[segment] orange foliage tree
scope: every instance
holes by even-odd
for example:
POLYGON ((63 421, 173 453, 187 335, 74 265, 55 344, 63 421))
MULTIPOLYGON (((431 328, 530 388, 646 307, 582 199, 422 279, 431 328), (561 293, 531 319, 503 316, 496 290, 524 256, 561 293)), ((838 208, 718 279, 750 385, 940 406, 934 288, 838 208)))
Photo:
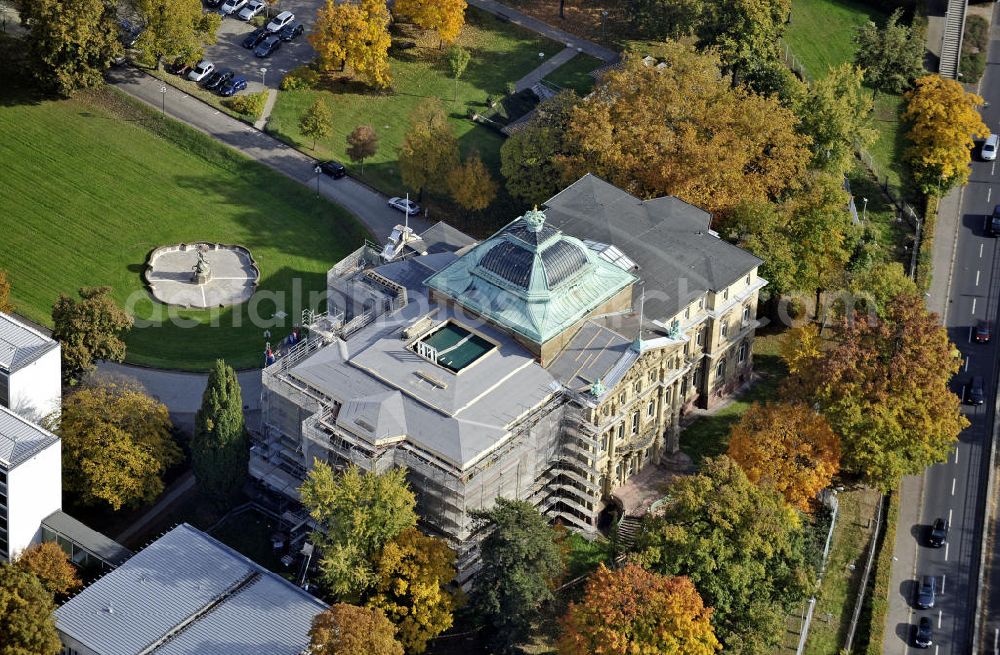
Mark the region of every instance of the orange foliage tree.
POLYGON ((53 541, 33 545, 23 551, 16 559, 16 566, 35 575, 45 589, 55 596, 61 596, 77 590, 82 584, 76 569, 70 562, 66 553, 53 541))
POLYGON ((380 609, 355 606, 339 602, 314 618, 310 633, 311 647, 308 652, 312 655, 404 655, 404 649, 394 637, 395 628, 380 609))
POLYGON ((442 44, 451 44, 456 40, 465 22, 466 0, 396 0, 394 10, 397 14, 409 17, 415 24, 424 29, 436 30, 442 44))

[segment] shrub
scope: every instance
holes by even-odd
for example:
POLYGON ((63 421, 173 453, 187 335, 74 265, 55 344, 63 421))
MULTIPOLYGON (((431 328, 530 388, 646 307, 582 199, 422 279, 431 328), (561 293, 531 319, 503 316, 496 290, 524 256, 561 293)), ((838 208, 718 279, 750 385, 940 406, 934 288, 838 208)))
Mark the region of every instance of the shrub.
POLYGON ((267 15, 259 14, 255 16, 249 21, 251 25, 257 27, 261 27, 265 25, 268 21, 267 15))
POLYGON ((235 112, 251 119, 256 120, 260 117, 263 112, 268 95, 266 92, 252 93, 234 97, 223 101, 224 105, 235 112))
POLYGON ((982 16, 970 15, 967 19, 962 44, 960 62, 960 70, 962 81, 966 83, 976 83, 981 77, 985 70, 989 39, 989 24, 982 16))
POLYGON ((288 73, 281 81, 280 86, 280 90, 304 90, 316 88, 320 78, 319 74, 308 66, 302 66, 288 73))
POLYGON ((926 290, 930 287, 931 279, 932 255, 934 234, 939 200, 936 196, 932 195, 927 197, 924 221, 921 228, 921 241, 918 246, 917 264, 914 278, 919 289, 926 290))
POLYGON ((888 610, 893 552, 899 507, 898 492, 892 492, 889 497, 888 510, 883 518, 884 528, 874 568, 874 580, 870 595, 866 601, 859 626, 858 639, 855 645, 855 651, 873 655, 880 655, 882 651, 886 618, 888 610))

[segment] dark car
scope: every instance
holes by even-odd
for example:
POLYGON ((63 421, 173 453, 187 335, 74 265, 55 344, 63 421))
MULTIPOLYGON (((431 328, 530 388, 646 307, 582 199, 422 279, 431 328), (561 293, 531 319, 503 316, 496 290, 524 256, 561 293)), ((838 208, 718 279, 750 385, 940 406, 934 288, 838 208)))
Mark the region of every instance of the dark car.
POLYGON ((242 46, 247 49, 253 49, 269 34, 265 27, 261 27, 254 30, 247 35, 242 42, 242 46))
POLYGON ((204 4, 208 7, 213 8, 218 8, 222 4, 223 0, 204 0, 204 4))
POLYGON ((992 326, 990 321, 984 320, 978 320, 975 329, 975 341, 978 343, 987 343, 991 340, 992 326))
POLYGON ((241 91, 246 89, 248 84, 246 78, 241 76, 239 76, 231 79, 220 88, 219 93, 222 96, 227 97, 232 96, 241 91))
POLYGON ((173 74, 184 77, 190 72, 191 66, 181 58, 177 58, 168 68, 168 71, 173 74))
POLYGON ((204 88, 211 90, 219 90, 235 76, 235 72, 231 70, 224 70, 224 71, 213 74, 208 82, 204 84, 204 88))
POLYGON ((988 221, 986 230, 987 236, 996 236, 1000 235, 1000 204, 994 207, 993 212, 988 221))
POLYGON ((932 576, 924 576, 921 579, 918 590, 916 602, 916 606, 920 609, 928 609, 934 607, 936 595, 936 579, 932 576))
POLYGON ((967 390, 966 402, 971 405, 982 405, 985 401, 985 393, 984 380, 982 376, 974 376, 970 381, 967 390))
POLYGON ((931 619, 927 617, 921 617, 918 623, 914 639, 914 646, 921 648, 929 648, 933 643, 933 629, 931 619))
POLYGON ((261 58, 267 57, 277 50, 281 44, 281 40, 278 34, 270 34, 254 48, 254 52, 255 56, 261 58))
POLYGON ((929 546, 937 548, 942 547, 947 539, 949 528, 948 521, 942 518, 939 518, 934 521, 928 540, 929 546))
POLYGON ((293 25, 291 24, 284 27, 278 33, 282 41, 288 42, 292 40, 303 33, 304 29, 303 24, 299 23, 293 25))
POLYGON ((120 41, 125 48, 132 48, 138 40, 143 31, 143 27, 127 19, 123 19, 119 21, 119 35, 120 41))
POLYGON ((334 161, 323 161, 319 165, 321 172, 335 179, 339 179, 347 175, 346 167, 341 163, 334 161))

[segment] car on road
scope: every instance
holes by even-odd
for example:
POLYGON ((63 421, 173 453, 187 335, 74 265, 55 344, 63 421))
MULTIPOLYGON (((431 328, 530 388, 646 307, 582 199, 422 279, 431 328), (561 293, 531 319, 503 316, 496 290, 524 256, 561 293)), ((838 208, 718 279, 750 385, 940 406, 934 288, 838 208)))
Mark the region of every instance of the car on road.
POLYGON ((241 91, 246 89, 248 85, 247 79, 242 76, 235 76, 219 88, 219 94, 224 97, 230 97, 241 91))
POLYGON ((992 322, 981 319, 977 321, 974 336, 976 343, 987 343, 991 340, 992 328, 992 322))
POLYGON ((259 0, 249 0, 245 6, 238 12, 237 16, 240 20, 249 21, 256 16, 263 12, 266 8, 266 4, 259 0))
POLYGON ((215 64, 209 61, 202 60, 192 68, 192 69, 188 74, 188 79, 192 81, 198 82, 205 78, 215 71, 215 64))
POLYGON ((986 236, 995 236, 1000 235, 1000 205, 995 206, 992 214, 988 217, 986 229, 986 236))
POLYGON ((936 596, 936 580, 934 576, 925 575, 921 578, 917 593, 916 606, 920 609, 929 609, 934 607, 936 596))
POLYGON ((269 34, 264 26, 254 30, 247 35, 242 42, 242 46, 247 49, 253 49, 269 34))
POLYGON ((280 37, 276 34, 270 34, 255 47, 254 52, 255 56, 261 58, 268 57, 280 47, 281 43, 280 37))
POLYGON ((998 146, 1000 146, 1000 135, 995 134, 991 134, 982 145, 981 156, 984 161, 993 161, 997 159, 997 154, 998 146))
POLYGON ((983 376, 975 376, 971 378, 967 388, 966 402, 971 405, 982 405, 985 401, 985 388, 983 376))
POLYGON ((322 162, 319 165, 321 172, 335 179, 343 178, 348 174, 345 166, 339 162, 331 160, 322 162))
POLYGON ((928 543, 931 547, 938 548, 942 547, 947 539, 949 529, 949 525, 947 520, 943 518, 939 518, 934 521, 928 540, 928 543))
POLYGON ((387 204, 391 207, 405 213, 410 216, 413 216, 419 214, 421 210, 417 204, 410 200, 398 197, 393 197, 388 200, 387 204))
POLYGON ((230 15, 243 9, 243 7, 247 4, 248 0, 225 0, 219 9, 219 13, 225 16, 230 15))
POLYGON ((291 24, 287 25, 279 31, 279 35, 282 41, 288 42, 292 40, 303 33, 304 27, 302 23, 298 23, 296 24, 291 24))
POLYGON ((914 639, 914 646, 921 648, 929 648, 933 643, 933 628, 931 619, 928 617, 921 617, 916 628, 914 639))
POLYGON ((204 87, 209 90, 219 90, 235 76, 235 71, 229 70, 222 71, 217 71, 207 78, 206 79, 207 81, 202 83, 204 87))
POLYGON ((289 11, 282 11, 267 23, 266 27, 269 32, 278 32, 295 20, 295 15, 289 11))

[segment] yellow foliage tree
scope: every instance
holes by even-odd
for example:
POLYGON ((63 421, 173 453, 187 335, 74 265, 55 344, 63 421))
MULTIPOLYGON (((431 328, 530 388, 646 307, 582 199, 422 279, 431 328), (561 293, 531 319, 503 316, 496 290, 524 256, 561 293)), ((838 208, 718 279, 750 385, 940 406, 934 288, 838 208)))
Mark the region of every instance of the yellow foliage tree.
POLYGON ((388 53, 392 41, 387 28, 391 17, 385 4, 376 0, 363 0, 358 4, 348 2, 340 3, 327 0, 325 8, 319 10, 314 30, 308 38, 318 54, 321 67, 328 70, 350 66, 356 75, 369 85, 378 88, 387 88, 391 82, 388 53))
POLYGON ((70 562, 69 558, 59 545, 54 542, 46 542, 31 546, 18 555, 14 565, 35 575, 44 588, 55 596, 62 596, 78 589, 82 584, 76 569, 70 562))
POLYGON ((781 349, 781 355, 792 375, 797 375, 807 368, 813 365, 821 354, 819 330, 814 323, 808 323, 800 327, 791 330, 787 339, 782 342, 781 349))
POLYGON ((466 0, 397 0, 393 9, 397 14, 408 17, 417 25, 422 28, 436 30, 442 44, 452 44, 458 36, 465 21, 466 0))
POLYGON ((928 75, 917 79, 914 88, 906 94, 907 106, 901 117, 910 125, 907 136, 913 145, 906 150, 905 157, 924 193, 944 192, 953 187, 965 184, 969 175, 970 154, 976 137, 986 137, 990 133, 975 107, 983 103, 983 97, 965 91, 958 81, 944 79, 937 75, 928 75))
POLYGON ((361 607, 337 602, 324 612, 315 617, 309 633, 311 645, 308 651, 311 655, 403 655, 404 651, 401 645, 394 637, 394 627, 381 610, 374 608, 361 607))
POLYGON ((778 403, 752 406, 741 418, 731 431, 728 453, 742 468, 751 482, 770 487, 781 493, 789 504, 803 511, 809 511, 817 493, 828 486, 839 468, 840 448, 839 439, 824 417, 804 404, 778 403))
POLYGON ((448 185, 448 173, 457 167, 459 162, 459 152, 457 140, 448 121, 443 105, 437 98, 427 98, 412 111, 409 117, 410 125, 403 142, 399 148, 398 157, 400 172, 403 182, 409 187, 417 190, 421 195, 425 189, 434 192, 446 190, 448 185))
POLYGON ((472 210, 481 210, 486 208, 495 198, 497 191, 497 185, 483 163, 478 152, 474 152, 466 158, 465 162, 449 172, 447 181, 453 199, 464 208, 472 210))

